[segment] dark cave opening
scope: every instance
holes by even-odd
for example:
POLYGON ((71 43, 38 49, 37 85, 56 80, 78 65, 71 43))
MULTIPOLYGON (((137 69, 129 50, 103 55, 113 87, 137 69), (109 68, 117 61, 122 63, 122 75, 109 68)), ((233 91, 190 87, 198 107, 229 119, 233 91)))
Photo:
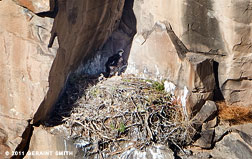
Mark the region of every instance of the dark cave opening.
POLYGON ((215 80, 216 85, 215 86, 213 98, 214 101, 223 101, 224 99, 224 97, 221 91, 219 84, 219 70, 218 72, 219 67, 219 63, 215 61, 213 63, 213 68, 215 80))

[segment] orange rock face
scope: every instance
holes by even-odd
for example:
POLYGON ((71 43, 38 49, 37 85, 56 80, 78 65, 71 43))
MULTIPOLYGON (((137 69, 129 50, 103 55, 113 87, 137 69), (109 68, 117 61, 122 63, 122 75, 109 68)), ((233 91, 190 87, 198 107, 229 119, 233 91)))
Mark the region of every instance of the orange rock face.
MULTIPOLYGON (((48 88, 48 78, 51 65, 54 58, 57 46, 56 45, 51 49, 46 48, 50 37, 50 30, 52 26, 53 19, 47 18, 40 18, 25 8, 18 5, 10 0, 5 1, 0 1, 0 50, 1 54, 0 59, 0 117, 0 129, 7 134, 6 139, 2 146, 11 148, 13 151, 20 142, 22 134, 27 124, 27 120, 32 119, 33 116, 46 93, 48 88)), ((0 151, 5 150, 1 148, 0 151)))
POLYGON ((49 11, 50 9, 50 3, 49 5, 50 0, 14 0, 15 2, 24 7, 35 13, 44 12, 49 11))

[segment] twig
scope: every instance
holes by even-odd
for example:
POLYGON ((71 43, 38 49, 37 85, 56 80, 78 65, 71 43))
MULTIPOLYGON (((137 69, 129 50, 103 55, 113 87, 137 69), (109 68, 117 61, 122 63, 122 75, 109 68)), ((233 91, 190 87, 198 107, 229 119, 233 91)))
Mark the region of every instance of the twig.
POLYGON ((153 141, 153 135, 151 129, 150 129, 148 120, 149 118, 149 114, 147 111, 145 118, 145 126, 149 135, 150 135, 150 137, 153 141))

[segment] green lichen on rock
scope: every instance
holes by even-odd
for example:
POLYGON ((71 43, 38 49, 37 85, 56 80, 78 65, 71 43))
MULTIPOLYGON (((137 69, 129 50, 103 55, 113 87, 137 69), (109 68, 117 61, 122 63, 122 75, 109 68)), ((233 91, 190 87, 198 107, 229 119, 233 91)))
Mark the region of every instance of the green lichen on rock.
POLYGON ((152 85, 154 86, 152 87, 158 91, 164 91, 165 89, 163 80, 162 82, 154 81, 152 85))

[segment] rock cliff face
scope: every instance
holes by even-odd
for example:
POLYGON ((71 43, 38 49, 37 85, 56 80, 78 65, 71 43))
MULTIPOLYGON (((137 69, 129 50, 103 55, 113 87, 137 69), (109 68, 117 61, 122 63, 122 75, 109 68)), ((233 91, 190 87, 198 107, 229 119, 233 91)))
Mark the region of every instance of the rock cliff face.
MULTIPOLYGON (((1 52, 0 63, 0 83, 0 132, 1 144, 5 145, 4 147, 14 150, 21 141, 21 137, 23 132, 28 123, 27 121, 32 119, 34 114, 42 101, 48 89, 48 80, 49 72, 57 50, 57 43, 54 44, 52 48, 48 49, 47 46, 50 36, 50 31, 54 20, 50 18, 41 18, 29 10, 29 7, 25 8, 10 0, 0 1, 0 48, 1 52)), ((47 10, 48 6, 44 8, 44 6, 39 4, 46 2, 46 1, 35 2, 42 7, 39 9, 47 10)), ((31 2, 30 7, 34 6, 31 2)), ((35 12, 37 8, 33 8, 35 12)), ((0 152, 3 150, 0 147, 0 152)))
POLYGON ((199 0, 88 0, 73 0, 69 1, 63 0, 0 0, 0 48, 1 52, 0 61, 0 146, 0 155, 6 150, 13 150, 21 143, 22 135, 26 128, 31 132, 29 122, 36 125, 47 118, 59 96, 62 92, 68 76, 74 71, 94 74, 104 71, 104 65, 108 57, 115 53, 120 49, 125 49, 124 58, 128 67, 126 72, 156 78, 166 78, 176 85, 176 94, 185 105, 188 114, 194 113, 202 106, 207 99, 224 99, 228 104, 251 106, 252 88, 252 72, 250 68, 252 64, 252 46, 251 42, 252 0, 242 0, 238 1, 228 0, 224 1, 214 0, 205 1, 199 0))
MULTIPOLYGON (((175 1, 169 0, 168 1, 162 0, 158 1, 146 0, 141 1, 136 0, 134 4, 134 9, 137 19, 137 33, 134 40, 129 63, 133 71, 141 73, 145 70, 157 76, 164 75, 176 84, 179 75, 175 73, 180 69, 181 61, 175 54, 178 50, 175 45, 171 45, 170 37, 162 26, 162 22, 169 22, 171 25, 175 34, 188 49, 186 52, 190 52, 194 53, 196 58, 200 54, 205 56, 214 60, 214 68, 216 87, 216 98, 221 99, 225 99, 228 104, 232 104, 248 106, 252 104, 248 97, 251 96, 251 72, 249 68, 251 64, 251 0, 234 1, 230 0, 224 2, 215 0, 208 1, 190 0, 179 0, 175 1), (156 26, 161 26, 158 30, 156 26)), ((191 77, 186 79, 193 81, 191 77)), ((191 87, 187 84, 183 84, 187 87, 191 87)))

